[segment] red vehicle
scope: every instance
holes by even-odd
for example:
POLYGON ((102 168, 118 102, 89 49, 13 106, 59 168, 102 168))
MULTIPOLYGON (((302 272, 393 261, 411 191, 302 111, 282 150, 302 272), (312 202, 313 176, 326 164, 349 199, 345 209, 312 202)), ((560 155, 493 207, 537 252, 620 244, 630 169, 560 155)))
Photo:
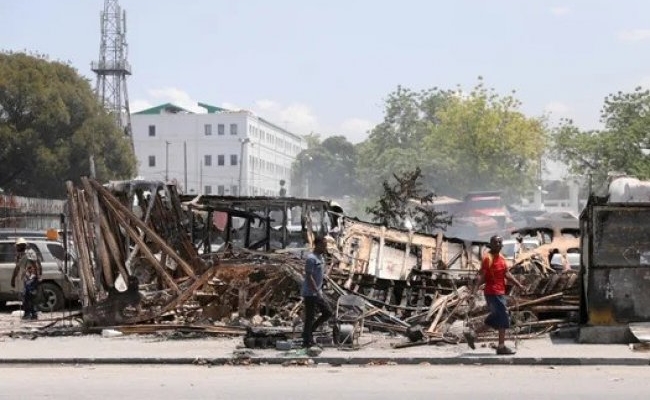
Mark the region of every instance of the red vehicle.
POLYGON ((474 216, 487 216, 493 218, 497 221, 499 228, 503 230, 510 230, 512 223, 508 210, 502 202, 501 191, 482 191, 480 192, 471 192, 466 195, 464 199, 464 210, 466 214, 474 216))

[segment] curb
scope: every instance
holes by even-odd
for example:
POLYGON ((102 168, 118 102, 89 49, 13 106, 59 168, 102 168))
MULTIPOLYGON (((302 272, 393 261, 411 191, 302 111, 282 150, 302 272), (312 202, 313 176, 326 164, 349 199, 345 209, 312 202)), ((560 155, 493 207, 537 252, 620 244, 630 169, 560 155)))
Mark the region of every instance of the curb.
POLYGON ((427 357, 392 358, 380 357, 318 357, 314 358, 304 357, 228 357, 206 358, 199 357, 193 358, 41 358, 24 359, 18 358, 10 358, 0 359, 0 365, 148 365, 205 365, 209 366, 232 365, 296 365, 327 364, 332 366, 353 365, 481 365, 546 366, 650 366, 650 360, 639 358, 607 358, 591 357, 575 358, 553 357, 529 357, 509 358, 492 356, 494 357, 439 357, 435 358, 427 357))

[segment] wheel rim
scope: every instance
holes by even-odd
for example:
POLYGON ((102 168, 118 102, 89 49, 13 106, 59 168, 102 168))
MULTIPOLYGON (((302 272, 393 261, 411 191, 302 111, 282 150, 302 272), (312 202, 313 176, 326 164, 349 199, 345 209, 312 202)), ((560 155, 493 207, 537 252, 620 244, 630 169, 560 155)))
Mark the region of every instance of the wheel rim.
POLYGON ((46 310, 53 310, 56 305, 57 300, 56 297, 56 293, 52 290, 48 288, 43 288, 42 291, 44 299, 41 303, 41 307, 46 310))

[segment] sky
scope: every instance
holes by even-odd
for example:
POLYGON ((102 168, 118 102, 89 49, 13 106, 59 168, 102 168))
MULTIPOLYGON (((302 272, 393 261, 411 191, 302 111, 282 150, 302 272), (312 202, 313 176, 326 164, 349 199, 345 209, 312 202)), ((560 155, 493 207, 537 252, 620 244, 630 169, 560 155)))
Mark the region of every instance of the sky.
MULTIPOLYGON (((650 86, 650 0, 585 1, 465 0, 444 1, 412 0, 393 1, 379 0, 119 0, 119 5, 127 12, 127 39, 133 75, 128 78, 128 93, 132 112, 168 102, 195 110, 198 101, 228 108, 246 108, 297 134, 317 133, 324 137, 341 133, 354 143, 366 140, 368 130, 383 119, 383 99, 399 85, 416 90, 438 87, 471 89, 482 75, 486 85, 504 96, 514 90, 525 114, 531 117, 547 116, 552 125, 562 118, 571 118, 582 129, 600 129, 599 114, 605 96, 616 91, 631 91, 637 86, 650 86)), ((99 58, 101 0, 0 0, 0 50, 27 51, 48 55, 53 60, 67 61, 93 83, 97 81, 89 63, 99 58)))

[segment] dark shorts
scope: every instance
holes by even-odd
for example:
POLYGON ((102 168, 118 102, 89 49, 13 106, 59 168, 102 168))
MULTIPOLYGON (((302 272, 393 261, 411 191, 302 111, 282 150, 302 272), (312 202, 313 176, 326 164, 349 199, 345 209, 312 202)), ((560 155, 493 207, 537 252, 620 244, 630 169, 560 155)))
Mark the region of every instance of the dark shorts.
POLYGON ((506 303, 506 299, 504 295, 484 295, 490 312, 484 323, 494 329, 506 329, 510 327, 510 322, 506 303))

